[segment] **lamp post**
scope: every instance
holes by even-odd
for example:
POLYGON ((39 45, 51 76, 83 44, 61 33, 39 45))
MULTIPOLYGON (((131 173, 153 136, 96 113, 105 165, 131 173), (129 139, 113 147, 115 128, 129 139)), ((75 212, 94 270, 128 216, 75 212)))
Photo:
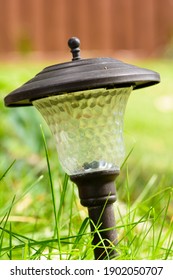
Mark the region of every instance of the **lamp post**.
POLYGON ((5 105, 9 107, 34 105, 43 116, 48 124, 56 140, 57 148, 59 159, 66 173, 69 174, 71 181, 75 183, 78 187, 80 200, 82 205, 87 207, 91 223, 91 229, 94 233, 93 240, 95 259, 110 259, 116 256, 115 246, 117 242, 113 204, 116 200, 116 195, 114 182, 120 171, 120 166, 124 158, 123 129, 123 118, 126 105, 129 96, 132 90, 153 85, 159 82, 160 78, 159 74, 150 70, 138 67, 110 58, 80 59, 80 42, 78 38, 73 37, 69 39, 68 44, 71 49, 72 55, 72 61, 47 67, 32 79, 5 97, 5 105))

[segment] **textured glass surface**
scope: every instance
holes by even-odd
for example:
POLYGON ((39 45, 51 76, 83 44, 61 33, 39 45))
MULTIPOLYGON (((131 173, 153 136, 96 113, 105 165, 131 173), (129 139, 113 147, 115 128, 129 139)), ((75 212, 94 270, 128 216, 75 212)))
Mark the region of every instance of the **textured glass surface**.
POLYGON ((129 88, 99 89, 83 91, 71 93, 65 93, 61 95, 52 96, 34 101, 33 105, 38 109, 45 119, 56 139, 56 144, 60 161, 65 171, 70 175, 85 172, 91 172, 101 170, 119 169, 124 157, 123 126, 123 122, 124 112, 129 95, 132 89, 130 86, 129 88))

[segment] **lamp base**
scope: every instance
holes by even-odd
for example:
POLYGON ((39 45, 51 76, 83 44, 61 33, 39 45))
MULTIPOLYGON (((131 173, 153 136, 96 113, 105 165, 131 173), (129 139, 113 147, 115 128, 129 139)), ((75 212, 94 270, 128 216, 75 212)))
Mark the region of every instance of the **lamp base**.
POLYGON ((88 173, 83 173, 75 175, 70 176, 71 181, 72 181, 78 186, 80 201, 83 206, 88 207, 88 212, 91 220, 90 227, 91 225, 91 230, 94 234, 92 243, 94 247, 94 251, 95 259, 100 260, 107 259, 111 259, 117 255, 115 248, 116 243, 117 245, 117 235, 115 227, 116 226, 115 221, 114 213, 113 204, 116 200, 116 193, 115 186, 114 182, 116 177, 119 175, 119 171, 115 170, 111 170, 109 171, 100 171, 88 173))

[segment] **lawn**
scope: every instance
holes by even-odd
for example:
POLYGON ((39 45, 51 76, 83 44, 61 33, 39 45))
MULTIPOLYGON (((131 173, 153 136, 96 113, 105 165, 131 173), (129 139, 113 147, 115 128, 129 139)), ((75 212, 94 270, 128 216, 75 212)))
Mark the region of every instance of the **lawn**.
MULTIPOLYGON (((91 242, 92 237, 89 233, 89 221, 87 217, 87 211, 79 203, 77 188, 70 182, 59 164, 54 142, 47 126, 42 118, 32 107, 24 108, 4 108, 3 99, 5 95, 29 79, 49 63, 31 63, 0 63, 0 114, 1 118, 0 135, 0 243, 0 259, 93 259, 93 252, 91 242), (45 136, 46 146, 43 141, 45 136), (44 138, 41 132, 44 131, 44 138)), ((122 168, 121 173, 116 183, 118 200, 115 204, 115 210, 119 240, 117 247, 119 254, 119 259, 173 259, 173 202, 172 198, 173 182, 173 154, 172 150, 173 136, 173 61, 162 60, 136 61, 133 64, 155 70, 161 74, 161 81, 159 85, 135 91, 131 95, 126 109, 124 127, 124 135, 126 146, 126 152, 129 156, 122 168)))

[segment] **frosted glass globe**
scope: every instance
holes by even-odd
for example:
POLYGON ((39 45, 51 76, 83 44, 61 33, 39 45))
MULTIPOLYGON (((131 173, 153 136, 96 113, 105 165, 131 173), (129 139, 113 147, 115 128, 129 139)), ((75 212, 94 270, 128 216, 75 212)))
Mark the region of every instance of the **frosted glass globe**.
POLYGON ((102 88, 63 94, 51 96, 33 101, 33 105, 38 109, 46 121, 55 138, 59 159, 66 173, 70 175, 97 171, 102 170, 119 170, 125 155, 123 136, 123 125, 124 113, 127 101, 131 91, 132 91, 132 87, 120 88, 108 89, 102 88))

